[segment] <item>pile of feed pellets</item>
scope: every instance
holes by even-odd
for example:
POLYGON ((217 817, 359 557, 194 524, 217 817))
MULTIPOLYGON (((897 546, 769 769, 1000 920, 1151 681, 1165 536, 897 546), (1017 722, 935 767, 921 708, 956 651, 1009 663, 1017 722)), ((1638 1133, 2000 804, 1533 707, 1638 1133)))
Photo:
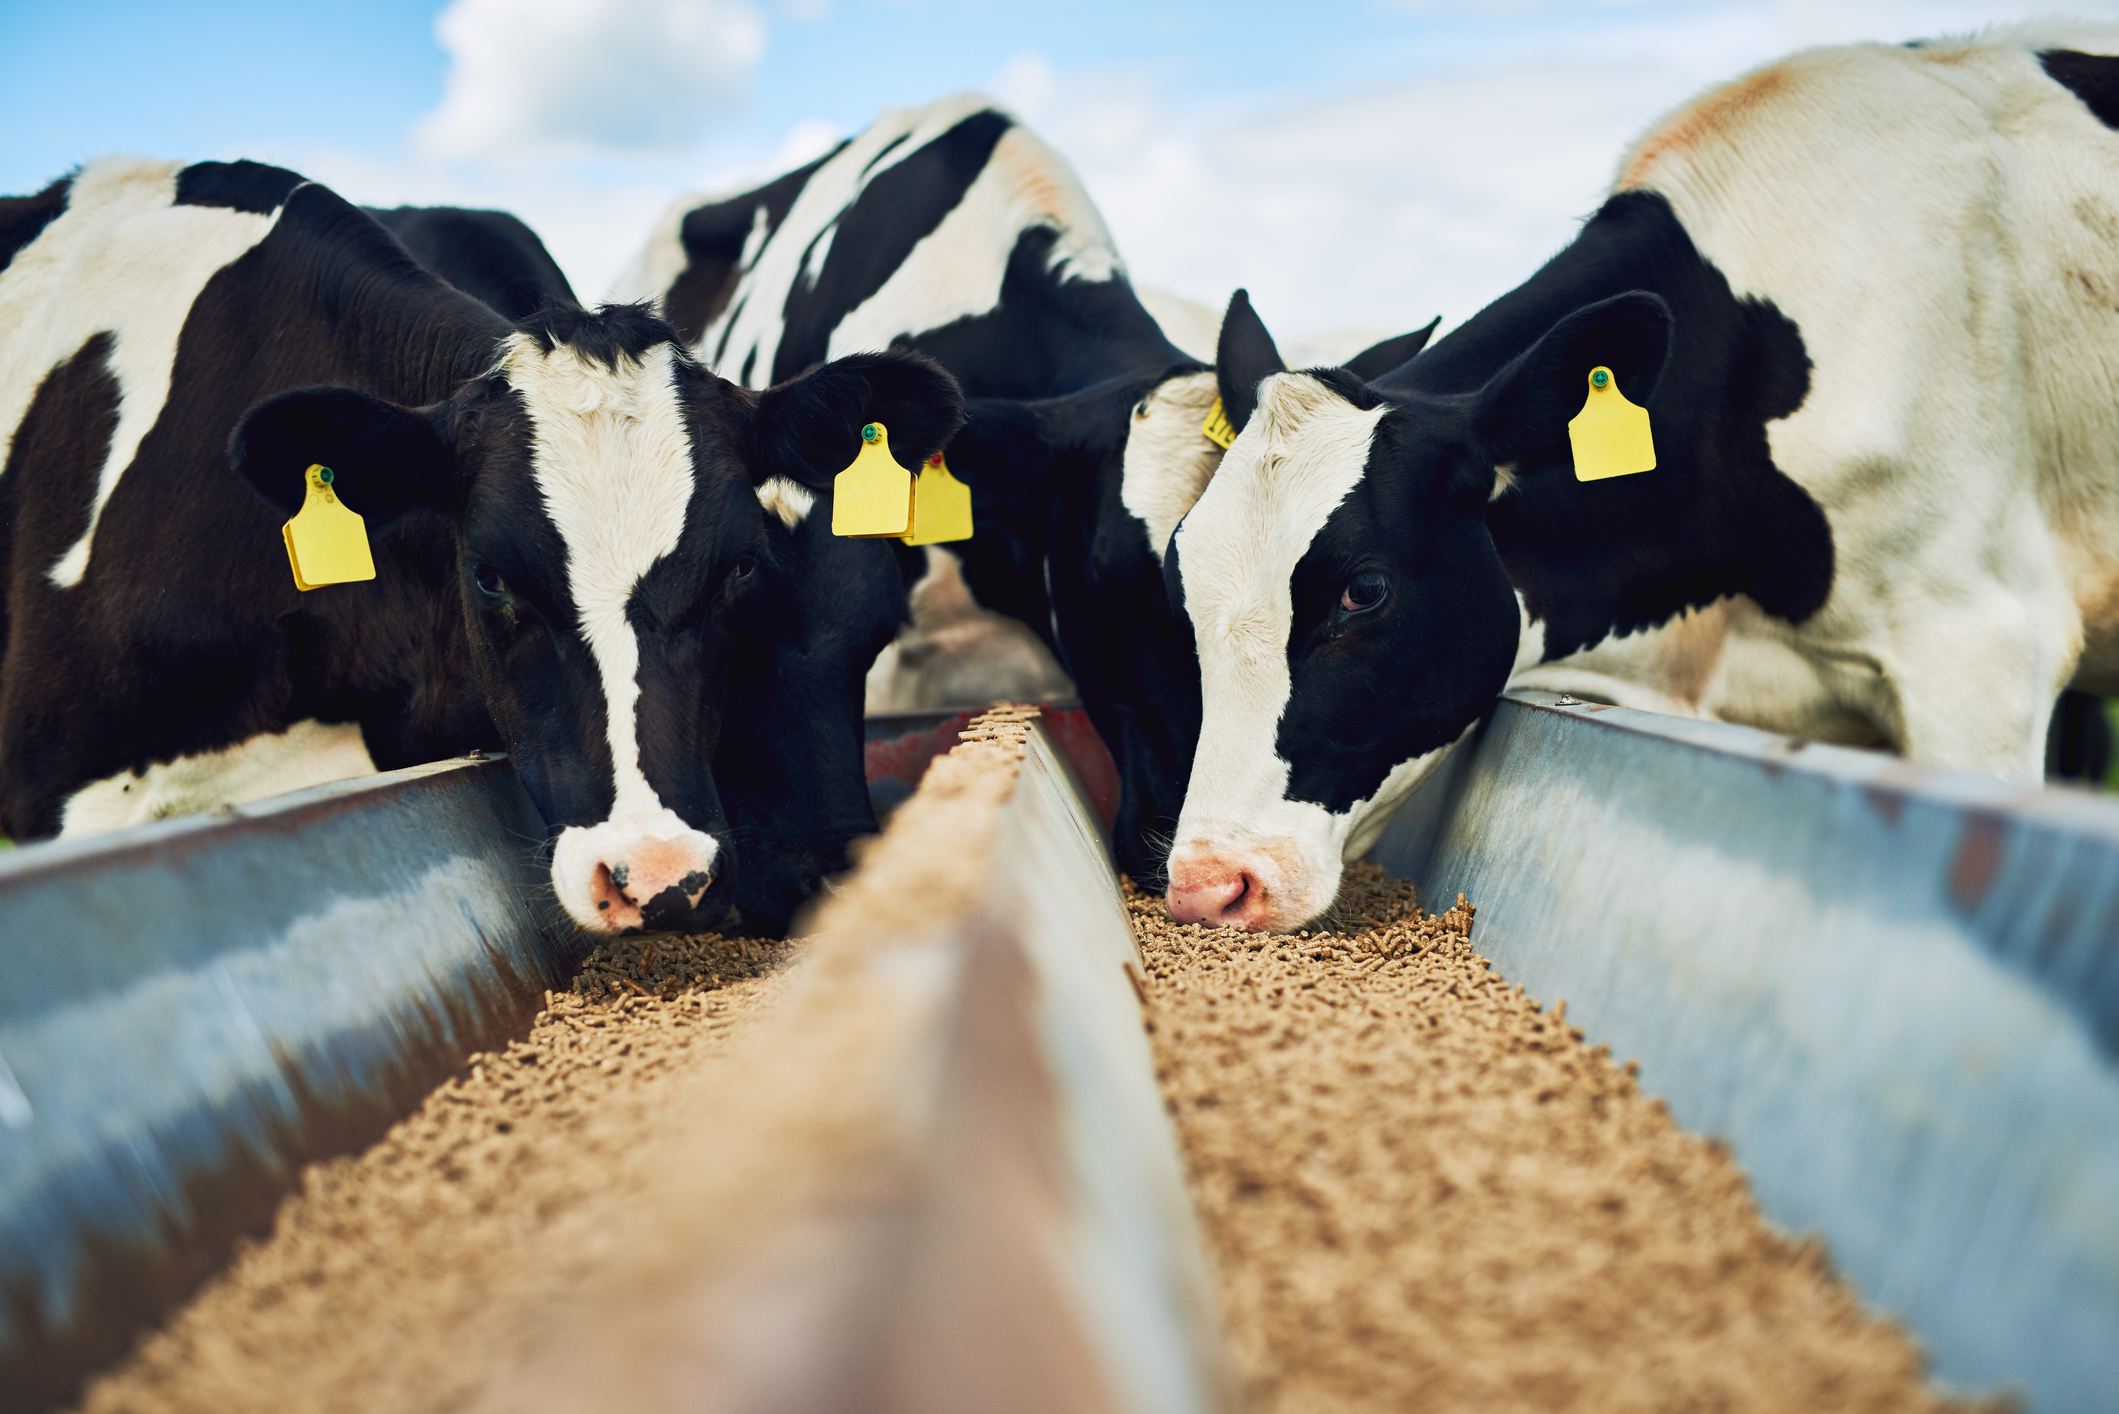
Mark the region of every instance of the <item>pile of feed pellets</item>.
POLYGON ((777 994, 790 944, 709 936, 612 939, 595 949, 567 990, 550 994, 527 1037, 478 1057, 364 1153, 309 1165, 298 1190, 283 1201, 270 1236, 241 1248, 222 1272, 89 1388, 80 1408, 100 1414, 295 1414, 296 1410, 408 1414, 467 1408, 520 1353, 527 1330, 601 1268, 653 1169, 642 1157, 665 1139, 666 1115, 690 1072, 730 1050, 777 994))
POLYGON ((1763 1221, 1741 1171, 1722 1147, 1679 1128, 1636 1075, 1565 1022, 1564 1002, 1545 1010, 1490 968, 1472 945, 1474 910, 1462 900, 1441 915, 1421 912, 1410 885, 1363 863, 1351 867, 1332 931, 1270 937, 1172 923, 1159 898, 1128 888, 1127 903, 1143 952, 1150 1038, 1218 1281, 1233 1363, 1259 1414, 1320 1411, 1919 1410, 1954 1407, 1923 1383, 1922 1355, 1898 1327, 1864 1310, 1816 1242, 1790 1241, 1763 1221))

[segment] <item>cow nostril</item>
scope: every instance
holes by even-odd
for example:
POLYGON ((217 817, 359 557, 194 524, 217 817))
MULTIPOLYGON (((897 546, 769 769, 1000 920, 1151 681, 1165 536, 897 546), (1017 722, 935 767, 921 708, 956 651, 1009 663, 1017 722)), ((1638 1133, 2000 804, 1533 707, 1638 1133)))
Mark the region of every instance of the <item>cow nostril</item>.
POLYGON ((629 882, 629 867, 624 861, 614 865, 608 866, 608 874, 613 885, 622 892, 629 882))

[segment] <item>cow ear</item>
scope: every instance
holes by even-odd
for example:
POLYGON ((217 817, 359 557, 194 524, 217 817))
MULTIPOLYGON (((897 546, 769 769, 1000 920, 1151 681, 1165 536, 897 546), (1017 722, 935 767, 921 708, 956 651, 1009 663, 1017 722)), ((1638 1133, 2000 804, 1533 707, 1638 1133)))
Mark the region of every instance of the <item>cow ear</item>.
POLYGON ((1365 382, 1374 380, 1406 363, 1422 351, 1441 321, 1439 315, 1426 326, 1412 332, 1378 342, 1349 359, 1343 366, 1365 382))
POLYGON ((1216 371, 1224 418, 1234 431, 1241 433, 1256 405, 1258 384, 1269 375, 1285 371, 1285 366, 1270 335, 1251 305, 1245 288, 1234 291, 1221 325, 1217 348, 1216 371))
POLYGON ((1476 429, 1500 463, 1566 447, 1568 423, 1580 413, 1589 392, 1589 373, 1599 365, 1610 368, 1621 392, 1636 405, 1646 407, 1656 391, 1670 345, 1673 319, 1666 303, 1655 294, 1638 290, 1577 309, 1554 325, 1533 347, 1498 372, 1476 396, 1473 415, 1476 429))
POLYGON ((373 523, 384 523, 418 506, 454 511, 461 503, 461 491, 445 431, 444 405, 409 409, 352 388, 313 388, 284 393, 254 406, 238 424, 229 442, 232 465, 263 497, 291 513, 300 509, 307 493, 307 468, 320 464, 333 470, 333 488, 345 505, 373 523))
POLYGON ((962 392, 953 377, 927 357, 907 351, 855 355, 835 360, 759 394, 753 419, 751 473, 754 485, 782 475, 814 490, 829 490, 835 476, 852 464, 862 444, 861 429, 871 421, 885 425, 892 457, 911 471, 945 446, 964 420, 962 392))

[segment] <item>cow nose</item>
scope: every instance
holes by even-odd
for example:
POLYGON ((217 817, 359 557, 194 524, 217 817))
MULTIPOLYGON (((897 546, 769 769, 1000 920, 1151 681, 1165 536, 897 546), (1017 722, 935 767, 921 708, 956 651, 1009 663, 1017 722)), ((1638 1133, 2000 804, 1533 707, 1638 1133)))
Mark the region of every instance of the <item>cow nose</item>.
POLYGON ((714 879, 713 852, 696 840, 646 837, 596 862, 591 874, 590 893, 599 925, 612 931, 675 927, 698 906, 714 879))
POLYGON ((1255 931, 1263 928, 1266 909, 1264 893, 1257 878, 1249 871, 1236 867, 1208 865, 1174 869, 1165 902, 1171 917, 1179 922, 1242 928, 1255 931))

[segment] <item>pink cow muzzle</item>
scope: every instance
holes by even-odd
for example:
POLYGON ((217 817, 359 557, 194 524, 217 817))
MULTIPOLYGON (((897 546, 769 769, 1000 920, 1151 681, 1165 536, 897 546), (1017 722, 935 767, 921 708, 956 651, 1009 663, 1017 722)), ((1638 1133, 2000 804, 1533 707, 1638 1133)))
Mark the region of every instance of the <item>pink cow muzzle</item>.
POLYGON ((614 823, 562 829, 554 854, 553 877, 555 893, 579 925, 598 932, 613 933, 709 926, 709 922, 694 916, 717 876, 719 845, 710 835, 685 826, 673 817, 652 830, 617 828, 614 823))

